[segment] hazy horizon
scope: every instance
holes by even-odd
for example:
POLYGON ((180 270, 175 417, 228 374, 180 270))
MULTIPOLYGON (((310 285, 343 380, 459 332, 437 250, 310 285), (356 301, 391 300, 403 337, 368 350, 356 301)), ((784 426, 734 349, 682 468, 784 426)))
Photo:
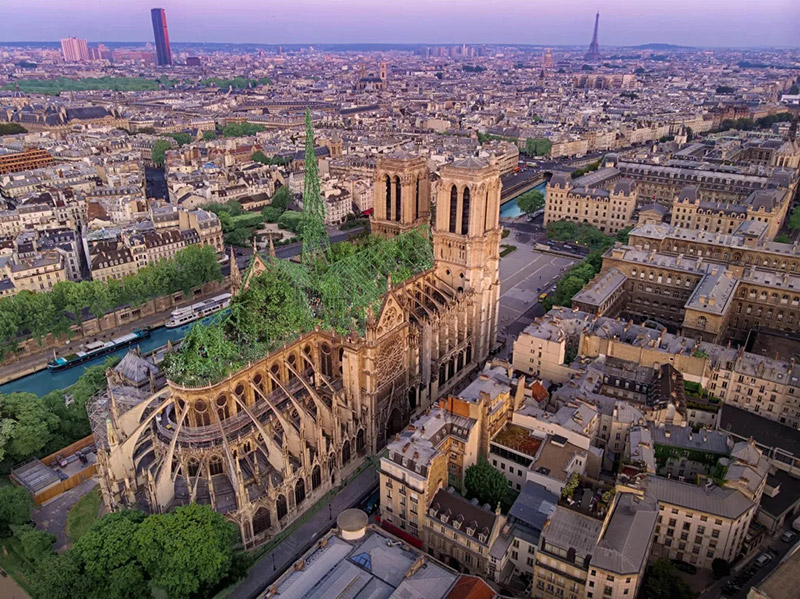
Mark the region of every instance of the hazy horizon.
POLYGON ((601 47, 662 43, 700 47, 799 47, 800 3, 793 0, 762 0, 756 5, 750 0, 673 0, 667 4, 650 0, 612 0, 589 2, 585 0, 562 0, 558 5, 520 0, 494 0, 491 4, 480 0, 406 0, 401 4, 379 5, 367 0, 295 0, 290 4, 269 6, 249 0, 230 0, 223 5, 209 0, 157 2, 138 0, 108 0, 102 4, 80 0, 32 0, 4 7, 4 27, 0 28, 0 42, 50 42, 73 36, 89 40, 134 43, 153 41, 150 8, 165 8, 171 42, 192 43, 313 44, 381 43, 386 44, 476 44, 589 45, 596 11, 601 10, 599 41, 601 47))

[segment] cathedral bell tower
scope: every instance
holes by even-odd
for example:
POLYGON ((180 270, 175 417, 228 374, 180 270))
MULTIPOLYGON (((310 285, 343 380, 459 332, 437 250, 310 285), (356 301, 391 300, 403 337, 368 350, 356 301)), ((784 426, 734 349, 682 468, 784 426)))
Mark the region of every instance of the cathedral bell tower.
POLYGON ((500 286, 499 275, 499 249, 502 231, 499 225, 499 216, 501 192, 500 170, 495 159, 487 160, 471 157, 443 166, 440 170, 441 177, 436 205, 436 216, 433 240, 436 276, 458 292, 471 292, 472 298, 468 316, 469 328, 474 337, 475 359, 479 362, 486 360, 496 340, 500 286))
POLYGON ((373 233, 383 237, 389 238, 429 222, 430 210, 430 183, 429 170, 425 159, 403 151, 398 151, 389 155, 378 157, 374 185, 375 204, 371 226, 373 233))

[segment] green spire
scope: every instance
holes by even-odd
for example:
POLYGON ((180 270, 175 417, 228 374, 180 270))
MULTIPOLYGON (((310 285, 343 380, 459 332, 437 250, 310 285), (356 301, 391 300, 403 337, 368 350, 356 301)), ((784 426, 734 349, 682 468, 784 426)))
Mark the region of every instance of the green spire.
POLYGON ((325 210, 324 201, 321 195, 314 141, 314 135, 310 113, 307 106, 305 115, 306 133, 304 169, 305 168, 301 237, 302 241, 302 260, 304 264, 309 264, 324 256, 329 245, 329 239, 327 230, 325 226, 325 210))

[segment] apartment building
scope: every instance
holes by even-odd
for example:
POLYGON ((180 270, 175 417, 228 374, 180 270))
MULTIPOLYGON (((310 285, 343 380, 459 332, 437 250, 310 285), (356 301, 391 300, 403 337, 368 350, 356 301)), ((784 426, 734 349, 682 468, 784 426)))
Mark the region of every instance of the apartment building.
POLYGON ((441 488, 434 495, 425 514, 424 547, 430 554, 460 571, 485 577, 490 575, 490 550, 505 523, 505 517, 501 515, 499 505, 496 510, 487 505, 479 506, 477 500, 470 501, 448 489, 441 488))
POLYGON ((200 209, 186 211, 182 209, 179 213, 178 224, 180 230, 186 230, 193 229, 198 233, 201 244, 213 246, 218 254, 222 254, 224 250, 223 234, 221 224, 218 218, 214 213, 200 209))
POLYGON ((110 279, 121 279, 138 271, 137 262, 130 248, 120 241, 109 240, 96 243, 90 250, 90 267, 92 280, 106 281, 110 279))
POLYGON ((28 149, 17 152, 0 149, 0 174, 25 171, 50 166, 54 164, 53 156, 47 150, 41 149, 28 149))
POLYGON ((24 257, 17 255, 11 258, 5 265, 5 274, 13 285, 13 294, 23 290, 36 292, 49 291, 56 283, 67 280, 67 275, 62 257, 57 251, 35 252, 24 257))
POLYGON ((637 597, 649 558, 653 532, 656 526, 658 511, 656 502, 646 497, 640 497, 632 493, 620 493, 615 496, 614 504, 605 520, 591 558, 586 585, 586 599, 632 599, 637 597))
POLYGON ((562 505, 558 505, 545 525, 540 538, 540 543, 535 559, 533 594, 534 599, 588 599, 587 586, 591 560, 603 527, 603 521, 594 517, 571 509, 562 505))
POLYGON ((636 185, 631 179, 620 179, 618 170, 608 168, 589 174, 574 180, 566 173, 555 173, 546 186, 544 224, 556 221, 570 221, 590 224, 601 231, 612 234, 633 224, 633 215, 638 199, 636 185))

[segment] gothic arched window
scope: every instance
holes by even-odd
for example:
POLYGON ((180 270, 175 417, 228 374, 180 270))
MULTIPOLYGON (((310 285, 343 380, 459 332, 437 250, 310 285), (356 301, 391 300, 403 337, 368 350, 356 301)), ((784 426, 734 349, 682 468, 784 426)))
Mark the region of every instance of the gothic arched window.
POLYGON ((396 194, 395 203, 395 220, 400 222, 401 218, 402 191, 402 190, 400 177, 396 175, 395 180, 395 190, 396 194))
POLYGON ((469 223, 470 197, 470 191, 469 187, 465 187, 463 194, 462 207, 462 212, 461 235, 467 235, 468 231, 469 223))
POLYGON ((458 198, 458 191, 456 185, 452 185, 451 189, 450 198, 450 204, 449 233, 456 233, 457 208, 458 198))
POLYGON ((387 174, 385 178, 386 194, 386 219, 390 221, 391 219, 391 183, 390 176, 387 174))

